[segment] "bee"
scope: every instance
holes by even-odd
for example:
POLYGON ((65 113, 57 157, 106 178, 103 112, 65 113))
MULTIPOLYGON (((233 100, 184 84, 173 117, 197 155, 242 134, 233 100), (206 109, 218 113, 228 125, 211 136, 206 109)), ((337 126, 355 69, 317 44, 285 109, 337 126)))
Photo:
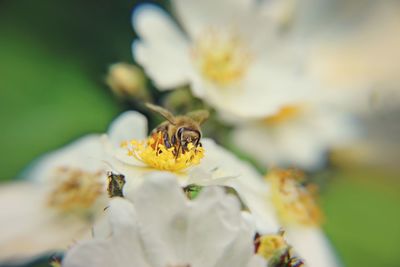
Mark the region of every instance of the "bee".
POLYGON ((152 132, 152 136, 158 135, 161 131, 162 137, 161 143, 167 148, 175 147, 174 153, 177 158, 180 152, 185 153, 188 149, 188 144, 191 143, 196 147, 201 146, 200 140, 202 135, 200 126, 206 121, 209 116, 209 112, 206 110, 198 110, 190 112, 185 115, 175 116, 169 111, 159 106, 148 103, 145 105, 151 110, 159 114, 164 117, 166 121, 157 126, 152 132))

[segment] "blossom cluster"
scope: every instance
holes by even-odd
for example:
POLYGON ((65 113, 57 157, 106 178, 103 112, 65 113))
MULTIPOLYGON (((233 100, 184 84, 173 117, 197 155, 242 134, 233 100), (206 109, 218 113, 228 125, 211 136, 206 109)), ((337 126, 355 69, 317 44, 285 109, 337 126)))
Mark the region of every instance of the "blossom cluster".
MULTIPOLYGON (((126 111, 115 118, 105 133, 87 135, 60 149, 42 156, 24 171, 26 179, 0 187, 0 205, 5 211, 10 202, 16 207, 0 220, 0 234, 0 262, 24 262, 47 253, 62 252, 62 259, 52 262, 53 266, 80 267, 134 266, 143 267, 247 267, 336 267, 342 266, 321 227, 324 217, 318 205, 316 188, 299 168, 317 171, 325 166, 329 149, 348 144, 362 131, 355 117, 363 108, 373 85, 390 75, 382 70, 362 77, 337 71, 342 48, 355 42, 344 33, 336 42, 338 47, 332 47, 332 37, 322 33, 328 30, 315 27, 320 13, 327 12, 317 1, 277 0, 264 1, 248 0, 171 0, 171 12, 153 4, 141 4, 134 8, 132 20, 137 37, 132 44, 133 57, 138 66, 122 63, 111 66, 107 82, 120 99, 134 99, 142 109, 146 101, 161 105, 147 104, 152 114, 147 116, 135 110, 126 111), (151 88, 165 91, 162 98, 153 98, 151 88), (152 129, 154 119, 162 117, 164 121, 152 129)), ((359 57, 368 60, 368 48, 365 54, 360 53, 359 57)))

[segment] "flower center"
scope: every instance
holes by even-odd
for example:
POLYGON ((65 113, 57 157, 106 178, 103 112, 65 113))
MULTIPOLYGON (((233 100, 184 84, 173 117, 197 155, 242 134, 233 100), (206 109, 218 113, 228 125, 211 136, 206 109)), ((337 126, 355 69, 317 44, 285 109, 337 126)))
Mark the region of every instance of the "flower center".
POLYGON ((276 170, 271 172, 266 178, 271 184, 272 200, 277 210, 278 215, 284 224, 298 224, 306 226, 312 226, 319 225, 322 220, 322 214, 315 200, 313 190, 315 193, 315 186, 311 185, 305 187, 302 183, 304 179, 303 175, 290 170, 285 171, 283 170, 276 170))
POLYGON ((229 33, 213 30, 209 30, 198 39, 195 43, 192 50, 192 56, 194 61, 204 78, 215 83, 220 86, 225 86, 238 81, 243 78, 247 71, 251 59, 249 50, 238 36, 229 33))
POLYGON ((300 106, 292 105, 293 106, 288 105, 283 107, 275 114, 271 116, 266 117, 263 121, 269 126, 276 125, 280 123, 284 122, 296 117, 300 113, 302 109, 300 106))
POLYGON ((100 178, 102 173, 100 172, 85 172, 81 170, 62 167, 56 170, 55 176, 59 182, 50 193, 47 204, 51 207, 56 209, 64 213, 84 213, 90 210, 90 209, 98 198, 103 192, 103 185, 100 178))
POLYGON ((195 146, 191 143, 188 144, 185 151, 181 150, 178 153, 175 146, 168 148, 163 143, 162 133, 154 134, 144 141, 133 140, 121 143, 121 147, 128 149, 128 155, 134 157, 149 166, 156 169, 176 172, 180 172, 189 167, 199 164, 204 155, 204 149, 199 146, 195 146))

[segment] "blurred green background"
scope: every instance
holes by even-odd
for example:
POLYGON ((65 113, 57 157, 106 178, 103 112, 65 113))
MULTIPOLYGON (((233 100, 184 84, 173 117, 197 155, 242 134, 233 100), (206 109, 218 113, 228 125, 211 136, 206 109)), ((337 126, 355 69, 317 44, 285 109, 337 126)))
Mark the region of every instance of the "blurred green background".
MULTIPOLYGON (((43 0, 39 1, 16 0, 12 1, 0 1, 0 112, 0 158, 1 180, 10 180, 18 177, 18 173, 37 156, 49 150, 57 148, 86 133, 97 132, 104 132, 112 118, 127 107, 115 99, 104 82, 108 66, 112 63, 121 61, 132 62, 130 47, 134 36, 130 23, 131 10, 136 5, 135 1, 116 0, 58 1, 43 0)), ((400 266, 400 251, 398 243, 400 239, 400 177, 395 173, 358 166, 350 168, 339 168, 329 172, 329 183, 322 191, 321 201, 327 217, 325 228, 345 265, 351 267, 374 267, 378 266, 391 267, 400 266)))

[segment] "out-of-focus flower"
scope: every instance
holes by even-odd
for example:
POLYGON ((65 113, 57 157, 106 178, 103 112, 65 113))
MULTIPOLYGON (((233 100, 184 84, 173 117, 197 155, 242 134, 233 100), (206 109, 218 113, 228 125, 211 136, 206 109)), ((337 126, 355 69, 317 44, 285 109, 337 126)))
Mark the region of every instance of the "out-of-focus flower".
POLYGON ((0 260, 20 261, 25 260, 43 253, 65 249, 75 239, 80 239, 89 236, 91 227, 94 220, 102 211, 106 205, 105 182, 105 176, 104 167, 101 161, 102 155, 102 147, 100 135, 88 135, 61 149, 44 156, 30 169, 26 171, 24 175, 28 180, 5 184, 0 187, 0 209, 5 212, 0 220, 0 260))
POLYGON ((322 166, 326 159, 325 155, 329 148, 343 146, 347 144, 354 139, 358 132, 358 128, 355 120, 346 113, 326 107, 320 107, 308 105, 299 105, 295 106, 287 106, 283 108, 276 114, 261 120, 245 122, 233 130, 233 139, 238 147, 249 155, 253 157, 262 164, 269 167, 295 166, 307 169, 314 169, 322 166))
POLYGON ((109 67, 109 69, 106 81, 116 96, 122 98, 126 98, 134 100, 143 101, 150 101, 150 95, 148 90, 147 85, 146 79, 142 70, 140 70, 137 66, 125 63, 115 63, 109 67))
MULTIPOLYGON (((271 217, 276 217, 283 228, 289 244, 293 246, 296 252, 304 262, 306 266, 313 267, 317 267, 321 266, 328 267, 336 267, 340 265, 335 255, 320 226, 323 217, 314 199, 313 192, 314 189, 310 186, 306 187, 302 185, 303 181, 302 175, 293 171, 285 171, 273 170, 267 176, 265 182, 269 185, 267 191, 256 201, 250 203, 249 209, 253 211, 253 216, 257 225, 261 225, 265 224, 270 225, 271 217)), ((268 228, 258 229, 261 235, 268 235, 276 233, 279 229, 268 228), (273 232, 267 230, 273 230, 273 232)))
POLYGON ((387 102, 396 104, 392 96, 399 100, 398 79, 400 53, 397 48, 399 44, 400 6, 396 1, 371 1, 367 3, 356 1, 279 0, 259 1, 203 1, 173 0, 172 6, 178 19, 186 33, 186 36, 163 11, 153 6, 146 5, 138 8, 133 15, 134 26, 141 40, 134 42, 133 51, 135 57, 160 89, 171 89, 184 84, 190 84, 194 94, 213 106, 221 113, 222 117, 236 120, 240 117, 264 117, 277 112, 284 107, 313 99, 320 101, 331 102, 354 111, 355 107, 377 105, 386 106, 387 102))
POLYGON ((398 48, 400 44, 400 5, 398 1, 371 1, 371 3, 362 3, 362 5, 369 6, 369 11, 361 7, 361 1, 357 7, 363 11, 363 18, 358 16, 359 25, 346 34, 323 39, 312 52, 309 60, 311 72, 314 77, 319 77, 322 83, 326 85, 328 89, 337 88, 336 96, 341 96, 340 101, 346 104, 350 110, 375 112, 376 109, 384 109, 398 107, 400 99, 399 80, 400 66, 400 53, 398 48), (348 96, 356 93, 357 98, 348 96), (361 89, 362 93, 358 92, 354 89, 361 89))
POLYGON ((400 108, 396 109, 387 109, 383 111, 377 111, 362 118, 363 126, 366 130, 364 135, 353 142, 347 147, 335 149, 331 155, 331 161, 335 164, 345 168, 359 166, 366 167, 378 167, 387 171, 391 170, 398 174, 399 169, 400 147, 399 139, 400 133, 400 108))
POLYGON ((290 42, 280 43, 277 38, 280 34, 273 26, 268 17, 261 14, 260 4, 256 1, 223 0, 218 2, 209 0, 198 1, 192 0, 173 0, 172 4, 175 12, 186 33, 182 32, 166 13, 154 5, 141 5, 134 11, 133 20, 134 27, 140 38, 133 45, 133 53, 136 59, 144 68, 146 72, 154 81, 158 88, 165 90, 172 89, 189 83, 195 96, 200 97, 219 111, 224 118, 238 118, 261 117, 272 114, 278 111, 280 107, 307 98, 311 87, 307 77, 301 71, 292 52, 290 42))
POLYGON ((400 54, 397 48, 399 44, 400 6, 397 1, 378 1, 362 2, 355 0, 344 1, 292 0, 272 0, 263 2, 263 11, 276 29, 280 31, 277 41, 285 49, 285 44, 290 43, 294 50, 285 50, 284 54, 292 58, 297 57, 297 65, 301 71, 305 75, 312 81, 314 88, 312 97, 321 98, 326 101, 334 101, 338 104, 344 104, 353 108, 368 104, 368 99, 374 96, 370 93, 385 94, 386 89, 391 89, 394 83, 398 82, 399 63, 400 54))
POLYGON ((126 194, 126 199, 118 198, 112 199, 108 210, 108 226, 98 228, 92 241, 82 242, 72 247, 63 260, 62 265, 67 267, 90 266, 113 266, 117 267, 134 266, 208 267, 215 266, 222 267, 265 266, 263 259, 254 254, 253 238, 255 233, 254 228, 246 215, 241 212, 239 202, 233 196, 224 194, 219 188, 208 187, 203 190, 195 200, 190 201, 186 198, 174 177, 167 173, 158 173, 147 177, 146 181, 138 188, 126 194))

